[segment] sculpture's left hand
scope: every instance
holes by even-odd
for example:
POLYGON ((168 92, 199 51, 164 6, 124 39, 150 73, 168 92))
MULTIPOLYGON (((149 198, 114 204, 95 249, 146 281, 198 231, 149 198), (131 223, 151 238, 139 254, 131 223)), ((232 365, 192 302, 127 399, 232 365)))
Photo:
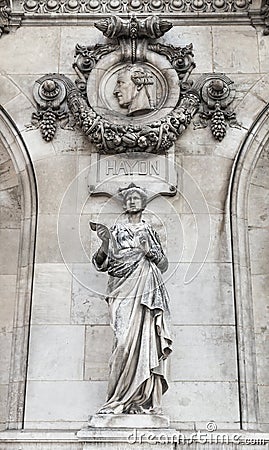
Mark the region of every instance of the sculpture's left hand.
POLYGON ((144 236, 141 236, 139 239, 139 241, 145 253, 145 256, 150 251, 148 239, 144 236))
POLYGON ((151 249, 150 251, 149 249, 149 251, 145 253, 146 258, 157 264, 158 260, 159 260, 159 256, 157 252, 151 249))

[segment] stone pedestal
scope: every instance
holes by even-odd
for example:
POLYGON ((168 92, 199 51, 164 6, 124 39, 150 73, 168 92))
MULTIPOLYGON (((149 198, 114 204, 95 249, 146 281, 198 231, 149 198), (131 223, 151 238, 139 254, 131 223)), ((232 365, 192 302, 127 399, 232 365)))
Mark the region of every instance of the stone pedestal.
POLYGON ((117 415, 111 414, 100 414, 89 417, 89 428, 95 427, 104 428, 145 428, 154 429, 169 428, 170 424, 169 417, 162 415, 133 414, 121 414, 117 415))
POLYGON ((169 437, 177 431, 169 428, 170 421, 168 417, 163 415, 130 414, 108 415, 98 414, 89 418, 89 425, 78 432, 77 437, 79 440, 89 444, 93 444, 105 442, 107 443, 120 445, 133 444, 137 450, 141 448, 142 442, 149 441, 149 444, 152 444, 152 440, 157 440, 160 434, 166 438, 170 445, 169 437))

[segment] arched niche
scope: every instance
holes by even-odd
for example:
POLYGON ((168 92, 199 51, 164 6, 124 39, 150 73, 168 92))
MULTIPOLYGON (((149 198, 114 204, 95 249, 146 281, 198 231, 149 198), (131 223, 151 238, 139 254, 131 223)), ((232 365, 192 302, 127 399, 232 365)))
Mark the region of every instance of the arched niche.
MULTIPOLYGON (((254 276, 255 272, 255 262, 258 255, 264 247, 264 233, 262 242, 258 241, 262 235, 257 232, 258 227, 255 223, 256 235, 254 239, 251 235, 253 226, 253 216, 252 205, 256 202, 256 214, 259 214, 257 207, 262 211, 266 200, 264 192, 260 192, 259 206, 255 197, 253 187, 261 171, 260 158, 269 146, 269 105, 259 115, 255 121, 238 153, 234 163, 229 192, 229 198, 232 246, 234 288, 238 357, 239 388, 241 420, 241 427, 246 430, 265 429, 267 425, 262 423, 264 419, 261 404, 263 400, 259 367, 266 359, 266 355, 261 354, 262 344, 258 350, 257 341, 257 331, 260 327, 257 312, 257 297, 255 290, 254 276), (255 240, 257 245, 252 245, 255 240)), ((263 256, 267 261, 267 267, 269 267, 269 252, 264 252, 263 256)), ((267 306, 259 304, 259 311, 267 306)), ((269 248, 269 232, 266 239, 269 248)), ((269 163, 267 172, 269 176, 269 163)))
POLYGON ((0 409, 0 418, 1 428, 23 428, 25 391, 26 383, 30 319, 36 230, 37 196, 36 185, 33 168, 25 145, 16 127, 4 109, 0 107, 0 207, 1 211, 0 236, 1 253, 0 274, 2 278, 2 294, 0 298, 2 317, 0 332, 2 340, 2 350, 1 357, 3 361, 0 377, 1 400, 0 409))

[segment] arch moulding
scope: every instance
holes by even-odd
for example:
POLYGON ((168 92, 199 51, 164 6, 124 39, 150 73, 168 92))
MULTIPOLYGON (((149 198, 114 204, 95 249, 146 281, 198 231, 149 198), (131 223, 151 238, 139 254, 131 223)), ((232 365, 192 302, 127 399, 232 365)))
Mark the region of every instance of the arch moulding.
POLYGON ((257 430, 259 426, 259 408, 256 361, 256 355, 252 295, 252 289, 250 265, 250 257, 248 231, 248 199, 251 177, 259 158, 269 139, 269 104, 259 114, 249 131, 235 159, 229 189, 230 224, 231 228, 235 306, 238 353, 239 387, 241 419, 241 428, 248 430, 257 430))
POLYGON ((20 236, 19 253, 17 269, 16 296, 16 302, 13 323, 12 344, 8 394, 7 428, 12 429, 23 429, 26 381, 29 339, 33 277, 36 232, 37 202, 37 193, 35 177, 33 167, 25 144, 17 128, 10 117, 4 109, 0 106, 0 138, 11 159, 18 178, 22 204, 21 205, 21 213, 20 236))

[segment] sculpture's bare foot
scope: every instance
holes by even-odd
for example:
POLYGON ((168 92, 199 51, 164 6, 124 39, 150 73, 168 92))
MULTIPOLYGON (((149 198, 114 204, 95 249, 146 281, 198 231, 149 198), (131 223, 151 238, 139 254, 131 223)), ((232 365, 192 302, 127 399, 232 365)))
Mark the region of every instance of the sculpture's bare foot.
POLYGON ((129 414, 145 414, 145 410, 140 406, 136 405, 132 405, 129 411, 129 414))
POLYGON ((114 414, 114 410, 111 408, 101 408, 98 412, 97 414, 114 414))

